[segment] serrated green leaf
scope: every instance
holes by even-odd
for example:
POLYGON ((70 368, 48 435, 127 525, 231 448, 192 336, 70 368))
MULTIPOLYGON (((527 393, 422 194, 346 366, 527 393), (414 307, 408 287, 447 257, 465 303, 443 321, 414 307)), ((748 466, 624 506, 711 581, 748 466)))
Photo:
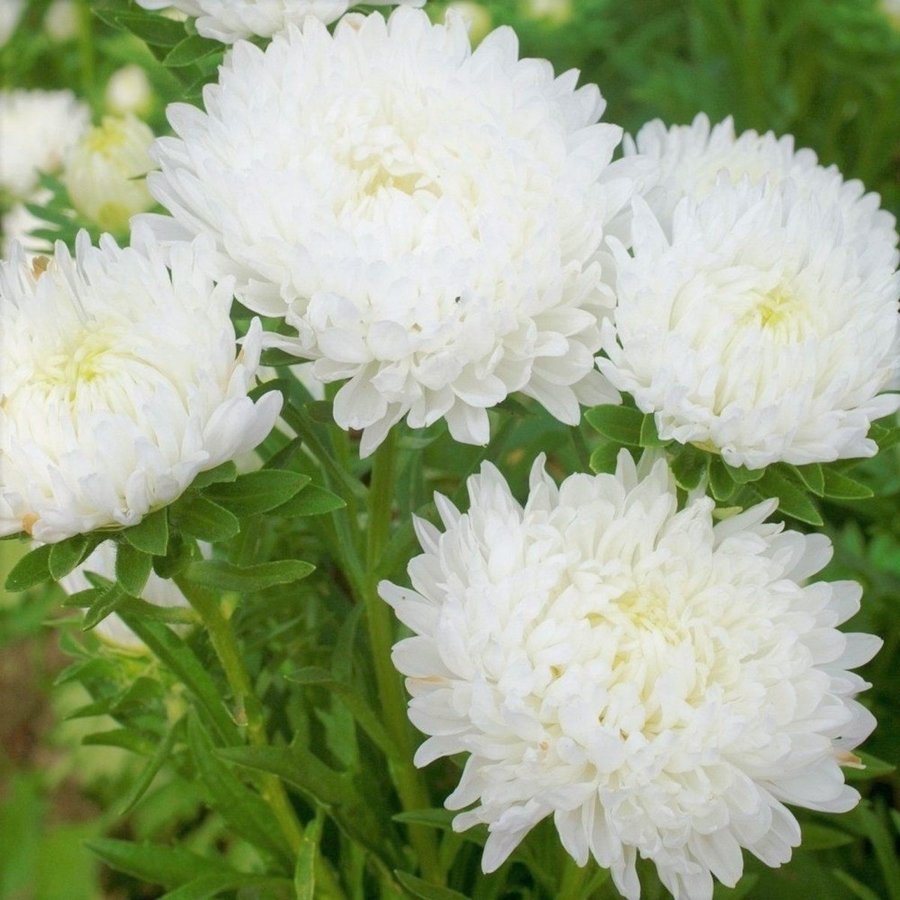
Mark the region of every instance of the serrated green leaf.
POLYGON ((466 896, 451 889, 435 885, 409 873, 396 869, 394 873, 400 883, 409 895, 420 900, 466 900, 466 896))
POLYGON ((235 515, 202 495, 192 494, 185 496, 169 509, 172 524, 189 535, 204 541, 213 542, 225 540, 239 533, 241 524, 235 515))
POLYGON ((116 580, 126 593, 134 597, 140 597, 152 570, 153 557, 136 548, 128 542, 123 541, 118 544, 116 549, 115 570, 116 580))
POLYGON ((588 410, 584 417, 592 427, 611 440, 617 443, 632 446, 641 446, 641 437, 644 419, 644 414, 633 408, 615 405, 601 405, 588 410))
POLYGON ((735 495, 737 486, 720 457, 711 455, 708 459, 708 474, 709 488, 714 498, 720 502, 725 502, 735 495))
POLYGON ((307 577, 316 567, 310 563, 298 560, 278 560, 245 567, 241 567, 223 560, 202 560, 191 564, 186 571, 187 579, 198 583, 223 590, 244 593, 260 591, 276 585, 293 583, 307 577))
POLYGON ((589 462, 590 469, 597 474, 614 472, 616 468, 619 453, 622 448, 614 443, 604 441, 601 445, 597 447, 592 451, 589 462))
POLYGON ((214 485, 205 491, 205 496, 240 517, 263 513, 283 505, 307 486, 310 481, 309 476, 286 470, 270 469, 263 469, 239 477, 232 483, 214 485))
POLYGON ((346 502, 335 494, 316 485, 309 484, 299 493, 287 502, 276 507, 271 511, 273 515, 289 518, 293 517, 312 516, 333 512, 346 506, 346 502))
POLYGON ((188 745, 198 773, 210 796, 211 806, 219 812, 234 831, 260 849, 274 854, 281 859, 293 861, 293 857, 270 808, 258 795, 246 787, 216 753, 216 748, 196 716, 189 714, 187 726, 188 745))
POLYGON ((29 552, 19 560, 8 574, 5 584, 6 591, 23 591, 31 587, 51 579, 49 560, 53 545, 44 545, 29 552))
POLYGON ((136 525, 122 531, 122 537, 135 549, 157 556, 162 556, 167 552, 169 535, 167 509, 161 509, 147 515, 136 525))
POLYGON ((216 41, 204 38, 199 35, 190 35, 182 39, 162 60, 165 66, 171 68, 179 68, 191 65, 215 53, 223 50, 222 44, 216 41))
POLYGON ((698 487, 707 471, 707 456, 691 446, 685 446, 675 457, 671 464, 671 469, 677 483, 682 489, 690 491, 698 487))
POLYGON ((159 15, 153 15, 125 12, 117 12, 108 17, 104 17, 108 23, 134 34, 150 45, 156 47, 174 47, 185 39, 185 29, 183 24, 159 15))
POLYGON ((806 523, 818 526, 822 525, 823 521, 816 507, 805 493, 794 483, 790 481, 776 470, 769 467, 762 478, 750 486, 762 499, 777 498, 779 502, 778 511, 783 515, 789 516, 806 523))
POLYGON ((790 466, 788 467, 800 482, 809 490, 816 495, 821 497, 824 493, 825 482, 825 478, 822 466, 816 463, 799 466, 790 466))
POLYGON ((147 842, 137 843, 106 838, 96 838, 86 842, 86 847, 112 868, 153 884, 160 884, 167 888, 173 888, 193 880, 200 874, 221 874, 224 864, 219 861, 213 861, 179 847, 171 847, 147 842))
POLYGON ((639 439, 641 447, 650 448, 656 448, 663 447, 670 443, 670 439, 662 439, 659 435, 657 431, 654 415, 647 413, 643 417, 639 439))
POLYGON ((829 467, 824 467, 824 496, 833 499, 867 499, 873 497, 874 493, 868 486, 829 467))
POLYGON ((51 545, 51 550, 48 562, 49 573, 55 581, 61 579, 79 565, 88 554, 89 546, 96 546, 96 542, 91 542, 86 535, 77 535, 66 540, 51 545))

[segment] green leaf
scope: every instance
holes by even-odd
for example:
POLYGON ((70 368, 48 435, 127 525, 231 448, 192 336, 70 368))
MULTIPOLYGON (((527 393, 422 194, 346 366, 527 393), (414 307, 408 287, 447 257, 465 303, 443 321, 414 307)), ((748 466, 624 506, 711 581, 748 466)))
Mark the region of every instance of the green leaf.
POLYGON ((693 490, 699 486, 707 470, 707 456, 691 446, 684 446, 671 463, 671 469, 677 483, 683 489, 689 491, 693 490))
POLYGON ((31 551, 21 558, 8 574, 5 584, 6 591, 21 591, 51 579, 49 560, 53 545, 44 545, 31 551))
POLYGON ((149 15, 136 13, 118 12, 111 15, 101 17, 110 24, 135 34, 149 45, 163 47, 174 47, 185 38, 185 30, 183 24, 159 15, 149 15))
POLYGON ((900 442, 900 427, 896 426, 884 426, 876 423, 871 426, 868 437, 877 442, 880 451, 886 449, 900 442))
POLYGON ((728 501, 736 492, 737 486, 720 457, 711 455, 708 460, 708 474, 710 491, 715 499, 720 502, 728 501))
POLYGON ((101 732, 96 732, 85 736, 80 742, 84 745, 118 747, 139 755, 150 755, 159 744, 153 743, 145 736, 135 731, 125 728, 120 728, 101 732))
POLYGON ((424 900, 466 900, 466 896, 448 888, 438 886, 396 868, 394 873, 400 883, 410 896, 424 900))
POLYGON ((133 782, 121 805, 118 815, 123 816, 133 809, 149 788, 158 773, 165 763, 169 760, 181 720, 180 720, 171 727, 162 741, 158 742, 154 751, 138 776, 133 782))
POLYGON ((116 550, 115 569, 116 579, 126 593, 134 597, 140 597, 152 570, 153 557, 124 541, 119 543, 116 550))
POLYGON ((239 520, 229 511, 205 497, 195 494, 185 496, 170 508, 172 523, 186 533, 201 540, 212 542, 225 540, 239 533, 240 529, 239 520))
POLYGON ((639 439, 641 446, 647 448, 656 448, 663 447, 670 443, 672 439, 662 439, 657 432, 654 415, 649 413, 644 415, 641 427, 639 439))
POLYGON ((220 872, 201 875, 189 882, 161 896, 158 900, 206 900, 221 897, 224 892, 237 891, 239 897, 273 898, 287 896, 292 886, 290 881, 275 877, 237 873, 220 872))
POLYGON ((195 542, 183 538, 181 534, 176 532, 171 535, 165 557, 157 556, 153 558, 153 569, 159 577, 165 579, 173 578, 184 570, 192 560, 196 559, 199 555, 195 542))
POLYGON ((172 888, 191 881, 201 874, 221 874, 223 865, 179 847, 168 847, 147 842, 137 843, 105 838, 96 838, 86 842, 86 847, 112 868, 152 884, 160 884, 167 888, 172 888))
POLYGON ((237 477, 237 468, 233 461, 227 461, 212 469, 199 473, 192 483, 190 488, 197 489, 201 489, 210 485, 222 482, 233 482, 237 477))
POLYGON ((592 451, 589 462, 590 469, 597 474, 614 472, 616 468, 618 456, 622 448, 618 445, 611 442, 605 441, 592 451))
POLYGON ((295 866, 293 882, 295 900, 314 900, 316 883, 316 865, 322 824, 321 817, 317 816, 306 828, 295 866))
POLYGON ((223 47, 221 43, 196 35, 189 35, 179 42, 162 60, 163 64, 170 68, 178 68, 188 66, 217 52, 222 51, 223 47))
POLYGON ((294 860, 270 808, 258 795, 246 787, 216 753, 214 744, 195 715, 189 714, 187 731, 188 743, 193 761, 210 797, 211 805, 228 823, 232 829, 258 848, 284 860, 294 860))
POLYGON ((273 515, 284 517, 314 516, 332 512, 345 507, 347 502, 332 492, 311 483, 290 500, 272 510, 273 515))
POLYGON ((237 729, 222 699, 222 691, 210 675, 207 669, 186 643, 164 624, 146 619, 130 611, 127 606, 118 611, 121 618, 148 647, 199 700, 208 716, 215 726, 219 737, 228 743, 238 743, 240 739, 237 729))
POLYGON ((66 540, 51 545, 51 549, 48 564, 50 574, 54 580, 58 580, 71 572, 87 556, 89 545, 96 546, 96 542, 91 542, 86 535, 77 535, 66 540))
POLYGON ((853 835, 841 830, 816 823, 807 823, 802 826, 802 840, 799 850, 814 851, 831 849, 853 843, 856 839, 853 835))
POLYGON ((824 496, 828 498, 849 500, 854 499, 866 499, 874 496, 874 492, 867 486, 854 479, 835 471, 827 466, 824 470, 824 496))
POLYGON ((240 517, 266 512, 282 505, 300 492, 310 481, 310 477, 292 471, 273 469, 263 469, 239 477, 233 483, 215 485, 205 492, 206 496, 240 517))
POLYGON ((644 414, 633 408, 615 405, 602 405, 593 408, 585 413, 585 418, 589 424, 602 434, 617 443, 632 446, 641 446, 641 438, 644 420, 644 414))
POLYGON ((860 900, 884 900, 879 895, 844 871, 837 869, 832 869, 833 875, 848 888, 854 897, 856 897, 860 900))
POLYGON ((778 510, 782 514, 812 525, 821 526, 823 522, 822 517, 813 503, 802 490, 771 466, 762 478, 750 486, 762 499, 777 498, 779 502, 778 510))
POLYGON ((789 466, 790 469, 808 490, 820 497, 824 495, 825 485, 825 477, 822 466, 816 463, 799 466, 789 466))
POLYGON ((867 753, 856 750, 855 753, 865 768, 848 767, 843 769, 845 778, 849 782, 865 781, 890 775, 896 771, 896 766, 867 753))
POLYGON ((82 628, 85 631, 91 630, 105 618, 117 610, 118 606, 129 596, 117 583, 102 591, 102 592, 94 603, 86 610, 82 628))
POLYGON ((167 552, 169 535, 167 509, 161 509, 147 515, 136 525, 126 529, 122 532, 122 536, 132 547, 145 553, 161 556, 167 552))
POLYGON ((285 677, 287 681, 303 685, 318 686, 337 694, 345 704, 354 718, 377 746, 391 759, 401 760, 402 758, 397 748, 388 736, 381 723, 364 698, 350 685, 336 680, 332 674, 326 670, 314 667, 307 667, 285 677))
POLYGON ((765 469, 749 469, 744 466, 732 466, 726 463, 723 458, 722 462, 726 470, 734 482, 740 485, 751 483, 759 480, 764 475, 765 469))
POLYGON ((282 366, 293 366, 299 364, 302 360, 296 356, 278 348, 270 348, 263 351, 260 358, 260 366, 275 368, 282 366))
POLYGON ((293 583, 306 577, 316 568, 310 563, 298 560, 279 560, 243 567, 221 560, 203 560, 193 563, 187 568, 186 576, 189 580, 222 590, 244 593, 259 591, 276 585, 293 583))

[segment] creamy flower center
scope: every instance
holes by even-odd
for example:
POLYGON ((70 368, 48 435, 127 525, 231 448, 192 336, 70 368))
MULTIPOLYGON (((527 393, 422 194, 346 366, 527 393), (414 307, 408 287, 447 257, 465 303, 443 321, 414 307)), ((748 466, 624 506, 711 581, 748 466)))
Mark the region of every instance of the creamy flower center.
POLYGON ((756 328, 768 334, 770 338, 787 343, 795 342, 803 338, 808 317, 808 311, 805 302, 792 291, 781 286, 763 293, 756 292, 752 295, 750 307, 740 320, 740 324, 756 328))
POLYGON ((109 327, 100 329, 83 327, 71 335, 66 343, 56 352, 49 354, 41 359, 35 372, 35 382, 50 388, 64 388, 70 402, 74 402, 80 385, 87 384, 115 371, 121 360, 112 352, 118 340, 115 330, 109 327))

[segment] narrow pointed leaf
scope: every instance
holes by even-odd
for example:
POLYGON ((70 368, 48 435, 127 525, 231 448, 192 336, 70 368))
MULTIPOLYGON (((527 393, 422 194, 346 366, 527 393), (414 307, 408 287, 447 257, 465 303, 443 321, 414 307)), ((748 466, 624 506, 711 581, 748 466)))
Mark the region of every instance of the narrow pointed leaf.
POLYGON ((802 489, 782 475, 776 470, 770 467, 762 478, 749 486, 763 499, 774 497, 779 499, 778 511, 783 515, 789 516, 806 523, 818 526, 824 523, 816 507, 802 489))
POLYGON ((78 535, 63 541, 51 545, 51 550, 48 561, 48 568, 53 579, 58 580, 68 574, 81 563, 87 554, 90 539, 84 535, 78 535))
POLYGON ((824 497, 839 499, 867 499, 873 497, 874 493, 868 486, 830 468, 826 467, 824 471, 824 497))
POLYGON ((400 883, 409 895, 420 900, 466 900, 466 896, 451 889, 435 885, 409 873, 398 869, 393 872, 400 883))
POLYGON ((259 591, 276 585, 293 583, 306 577, 316 568, 310 563, 298 560, 278 560, 245 567, 241 567, 223 560, 201 560, 190 565, 187 570, 187 578, 198 583, 223 590, 244 593, 259 591))
POLYGON ((272 469, 264 469, 241 476, 231 483, 214 485, 205 491, 206 496, 240 517, 266 512, 282 505, 300 492, 311 481, 308 476, 291 471, 272 469))
POLYGON ((220 42, 204 38, 198 35, 189 35, 179 42, 162 60, 164 65, 171 68, 178 68, 191 65, 202 59, 222 50, 223 48, 220 42))
POLYGON ((5 584, 6 591, 23 591, 52 578, 49 566, 50 555, 53 545, 44 545, 33 550, 20 559, 8 574, 5 584))
POLYGON ((239 891, 238 896, 243 897, 266 898, 287 897, 292 886, 290 881, 276 877, 238 873, 219 872, 201 875, 189 882, 163 895, 158 900, 210 900, 222 897, 225 892, 239 891))
POLYGON ((215 862, 180 847, 171 847, 147 842, 137 843, 106 838, 96 838, 86 842, 86 847, 112 868, 153 884, 160 884, 169 889, 191 881, 201 874, 220 874, 224 865, 219 861, 215 862))
POLYGON ((800 466, 793 466, 789 467, 806 488, 818 496, 823 496, 825 488, 825 476, 821 464, 814 463, 800 466))
POLYGON ((344 508, 347 504, 344 500, 335 494, 316 485, 310 484, 290 500, 276 507, 272 511, 273 515, 284 517, 295 517, 320 515, 344 508))

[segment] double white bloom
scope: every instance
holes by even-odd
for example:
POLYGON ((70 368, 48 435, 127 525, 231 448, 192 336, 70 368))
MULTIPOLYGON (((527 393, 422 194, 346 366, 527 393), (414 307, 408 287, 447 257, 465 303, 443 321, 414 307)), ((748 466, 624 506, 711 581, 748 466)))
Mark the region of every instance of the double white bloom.
POLYGON ((256 446, 269 432, 281 407, 281 395, 271 392, 255 403, 248 396, 259 361, 261 329, 255 320, 237 357, 230 312, 233 286, 227 281, 215 285, 210 273, 210 249, 202 240, 172 248, 168 268, 160 249, 145 231, 134 231, 131 248, 121 249, 107 235, 95 249, 82 232, 74 259, 61 243, 45 270, 30 264, 16 245, 9 261, 0 264, 0 535, 26 531, 42 542, 53 542, 101 527, 135 525, 146 513, 170 503, 188 487, 196 475, 256 446))
POLYGON ((498 28, 472 52, 463 20, 452 16, 446 26, 432 25, 423 12, 399 8, 390 18, 346 16, 332 34, 314 19, 276 39, 263 51, 246 42, 236 44, 216 83, 205 90, 206 111, 174 104, 168 113, 177 137, 160 139, 153 152, 163 171, 149 175, 150 189, 176 220, 155 220, 160 236, 206 233, 216 238, 223 268, 235 272, 239 299, 263 315, 283 316, 299 335, 287 348, 316 360, 315 375, 324 382, 347 381, 335 397, 334 414, 340 426, 365 430, 361 452, 370 452, 404 415, 413 428, 445 418, 455 440, 484 444, 489 438, 488 410, 516 390, 533 397, 564 423, 578 423, 581 403, 612 402, 618 399, 593 366, 600 343, 599 323, 614 301, 605 276, 604 226, 629 200, 634 183, 609 164, 622 129, 597 122, 605 106, 595 85, 576 89, 577 72, 555 77, 546 61, 520 60, 514 32, 498 28))
POLYGON ((764 522, 776 505, 771 500, 715 525, 710 498, 695 498, 679 511, 674 483, 663 460, 637 467, 623 450, 615 475, 572 475, 557 487, 536 461, 525 507, 516 502, 501 474, 488 463, 469 481, 470 509, 463 515, 442 496, 435 497, 444 532, 419 519, 415 528, 424 552, 408 564, 413 590, 383 582, 379 591, 414 634, 394 647, 394 663, 408 678, 411 721, 429 736, 415 756, 418 766, 455 753, 469 753, 459 786, 446 801, 450 809, 473 808, 456 816, 455 829, 487 822, 489 833, 483 863, 486 871, 497 869, 534 825, 551 814, 564 846, 581 866, 593 856, 630 900, 641 893, 634 865, 638 854, 655 862, 663 882, 676 898, 703 900, 712 896, 713 877, 733 886, 742 874, 742 847, 773 867, 785 863, 800 840, 800 829, 785 803, 826 811, 847 811, 859 800, 839 769, 874 726, 874 719, 852 696, 869 685, 849 670, 871 659, 882 642, 869 634, 843 634, 835 627, 857 612, 861 591, 856 582, 807 582, 831 557, 830 541, 764 522))
POLYGON ((634 203, 631 254, 618 247, 615 319, 604 325, 602 371, 616 387, 633 395, 641 411, 654 413, 660 435, 715 450, 730 464, 760 468, 780 460, 800 464, 874 455, 877 446, 866 437, 871 422, 899 408, 900 396, 885 393, 900 370, 900 282, 895 221, 857 181, 844 182, 836 168, 821 168, 811 150, 794 151, 792 139, 748 132, 736 138, 730 120, 710 129, 708 120, 699 116, 692 126, 666 129, 658 122, 647 124, 627 151, 650 164, 641 199, 634 203))

